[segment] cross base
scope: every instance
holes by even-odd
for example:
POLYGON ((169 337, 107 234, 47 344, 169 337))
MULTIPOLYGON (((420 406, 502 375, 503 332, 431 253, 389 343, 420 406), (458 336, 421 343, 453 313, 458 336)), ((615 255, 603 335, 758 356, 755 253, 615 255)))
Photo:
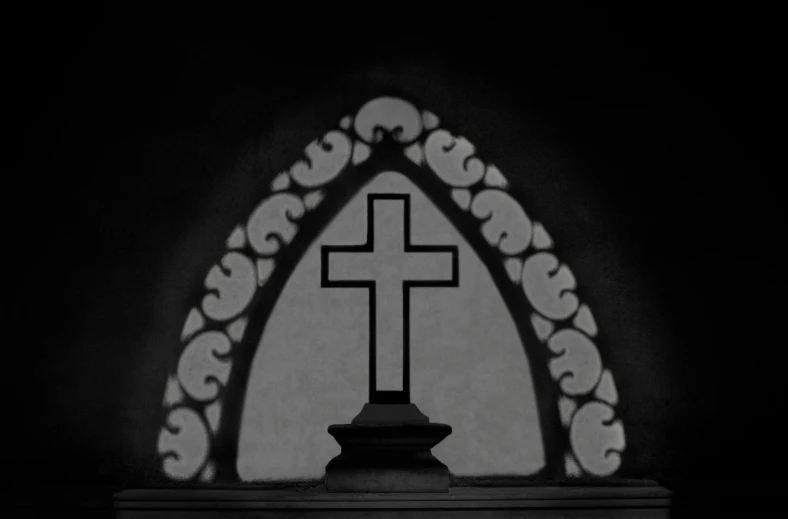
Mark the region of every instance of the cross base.
POLYGON ((396 458, 371 460, 361 457, 354 457, 341 454, 330 461, 326 468, 326 492, 368 493, 447 493, 449 489, 449 468, 428 452, 419 457, 396 458))
POLYGON ((418 424, 425 424, 429 423, 429 418, 420 411, 416 405, 411 403, 405 404, 374 404, 368 403, 363 406, 361 411, 351 422, 352 425, 395 425, 418 424))
POLYGON ((451 433, 451 426, 444 424, 433 423, 412 404, 367 404, 352 424, 330 425, 328 431, 342 447, 342 452, 326 465, 325 487, 327 492, 352 492, 375 493, 400 492, 449 492, 449 468, 433 456, 429 451, 451 433), (390 407, 393 412, 389 414, 384 411, 390 407))

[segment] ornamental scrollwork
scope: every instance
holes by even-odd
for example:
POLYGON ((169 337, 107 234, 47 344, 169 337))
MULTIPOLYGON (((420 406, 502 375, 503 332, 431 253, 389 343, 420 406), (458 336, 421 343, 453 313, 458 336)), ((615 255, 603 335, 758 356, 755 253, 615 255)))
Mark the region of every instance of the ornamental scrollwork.
POLYGON ((577 283, 570 269, 553 254, 554 242, 542 224, 528 216, 503 173, 495 165, 485 162, 468 140, 441 126, 439 117, 400 98, 380 97, 365 103, 354 116, 343 117, 336 128, 306 146, 303 159, 273 176, 265 196, 246 221, 237 223, 227 240, 227 250, 205 278, 205 293, 187 314, 181 335, 183 350, 166 385, 164 401, 166 417, 157 443, 164 473, 174 480, 212 481, 217 473, 212 451, 213 438, 221 428, 224 388, 234 368, 233 360, 248 328, 250 300, 266 288, 279 263, 279 256, 299 234, 299 221, 322 204, 329 186, 375 154, 375 148, 388 133, 400 145, 407 159, 435 175, 444 187, 444 197, 476 221, 478 233, 494 252, 508 279, 533 312, 512 317, 527 322, 550 356, 548 369, 561 394, 555 404, 569 448, 563 455, 565 475, 609 476, 619 468, 626 445, 623 424, 615 413, 618 397, 613 376, 593 340, 599 331, 590 309, 575 293, 577 283))

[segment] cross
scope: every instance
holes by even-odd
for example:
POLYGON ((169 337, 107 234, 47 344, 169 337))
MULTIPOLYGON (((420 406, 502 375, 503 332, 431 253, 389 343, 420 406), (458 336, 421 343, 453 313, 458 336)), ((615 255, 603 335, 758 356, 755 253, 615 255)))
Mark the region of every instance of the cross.
POLYGON ((321 248, 321 287, 366 288, 369 296, 369 402, 373 404, 410 404, 410 349, 409 344, 410 312, 410 288, 415 287, 458 287, 458 247, 453 245, 414 245, 410 243, 410 196, 406 194, 367 194, 367 237, 365 243, 358 245, 326 245, 321 248))

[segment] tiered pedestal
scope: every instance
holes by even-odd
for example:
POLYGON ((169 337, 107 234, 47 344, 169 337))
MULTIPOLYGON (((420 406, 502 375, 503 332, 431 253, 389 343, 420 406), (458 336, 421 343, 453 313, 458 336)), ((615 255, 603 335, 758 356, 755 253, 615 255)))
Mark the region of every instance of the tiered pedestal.
POLYGON ((431 449, 452 432, 450 425, 433 423, 412 404, 365 404, 360 414, 349 424, 328 426, 328 431, 342 447, 342 453, 327 463, 325 481, 327 492, 379 493, 402 492, 417 492, 422 493, 449 492, 449 468, 431 454, 431 449))

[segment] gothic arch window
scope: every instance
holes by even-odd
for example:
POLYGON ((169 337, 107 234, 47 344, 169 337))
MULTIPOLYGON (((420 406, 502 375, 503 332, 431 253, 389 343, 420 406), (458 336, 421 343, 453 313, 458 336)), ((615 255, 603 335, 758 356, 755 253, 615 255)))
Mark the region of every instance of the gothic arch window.
MULTIPOLYGON (((531 472, 535 477, 610 476, 618 470, 625 447, 624 427, 616 412, 618 398, 613 376, 598 345, 598 331, 590 308, 576 296, 576 281, 569 267, 561 262, 544 224, 527 216, 517 190, 494 165, 478 155, 473 145, 429 111, 401 98, 381 97, 367 102, 354 114, 344 117, 337 126, 306 146, 304 159, 274 176, 257 208, 228 234, 225 253, 206 275, 204 295, 186 316, 181 337, 183 347, 166 384, 158 449, 164 474, 172 480, 204 482, 254 480, 239 462, 244 442, 244 404, 250 400, 250 382, 267 327, 294 271, 322 234, 361 194, 371 191, 408 192, 425 207, 443 217, 483 264, 503 303, 501 309, 512 322, 531 376, 542 456, 531 472)), ((517 450, 516 438, 506 449, 517 450)), ((276 428, 278 418, 271 418, 270 428, 276 428)), ((269 374, 280 368, 269 365, 269 374)))

